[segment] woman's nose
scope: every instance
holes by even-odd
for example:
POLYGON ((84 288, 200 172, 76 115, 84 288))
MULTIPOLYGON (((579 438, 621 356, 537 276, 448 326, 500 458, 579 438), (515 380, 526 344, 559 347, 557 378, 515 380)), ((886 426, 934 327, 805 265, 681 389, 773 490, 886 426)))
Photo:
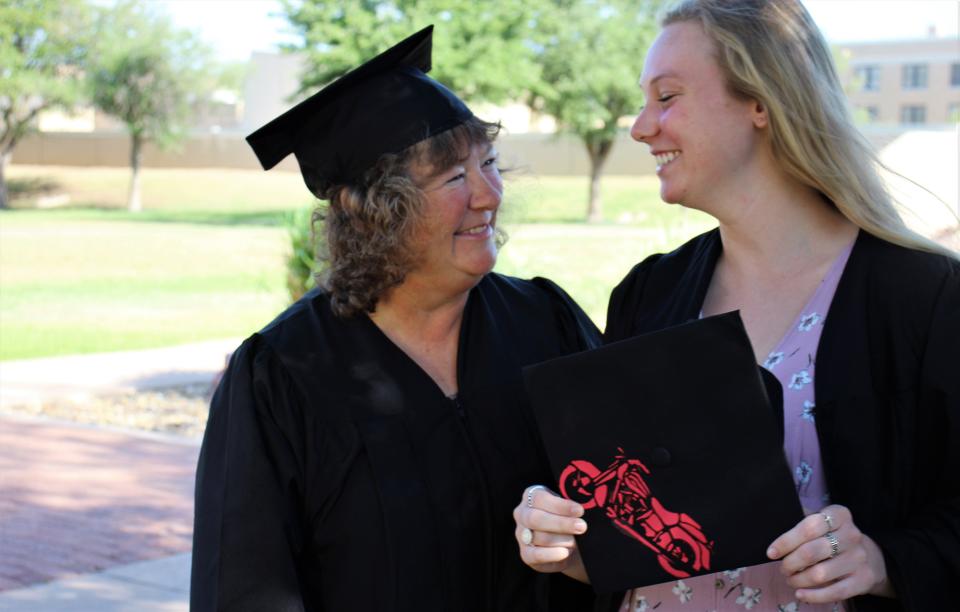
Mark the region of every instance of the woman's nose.
POLYGON ((495 176, 487 176, 484 172, 479 172, 473 176, 471 191, 471 206, 475 208, 488 208, 495 209, 499 207, 502 199, 502 182, 498 174, 495 176))
POLYGON ((631 137, 638 142, 646 142, 656 131, 656 121, 652 112, 645 108, 640 111, 630 130, 631 137))

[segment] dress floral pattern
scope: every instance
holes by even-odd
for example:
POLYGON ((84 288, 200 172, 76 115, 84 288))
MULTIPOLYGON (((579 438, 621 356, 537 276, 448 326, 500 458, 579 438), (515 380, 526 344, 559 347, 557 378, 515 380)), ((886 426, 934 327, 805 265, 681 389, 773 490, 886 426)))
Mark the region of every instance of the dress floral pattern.
MULTIPOLYGON (((852 248, 852 243, 839 255, 795 322, 763 362, 763 366, 776 376, 784 389, 785 452, 802 506, 807 511, 816 511, 830 503, 823 473, 816 429, 816 408, 814 392, 816 353, 828 310, 852 248)), ((794 601, 794 588, 788 585, 779 570, 779 561, 755 566, 725 571, 632 590, 628 592, 621 607, 621 612, 669 611, 724 612, 750 610, 785 612, 842 612, 842 603, 817 605, 794 601)))

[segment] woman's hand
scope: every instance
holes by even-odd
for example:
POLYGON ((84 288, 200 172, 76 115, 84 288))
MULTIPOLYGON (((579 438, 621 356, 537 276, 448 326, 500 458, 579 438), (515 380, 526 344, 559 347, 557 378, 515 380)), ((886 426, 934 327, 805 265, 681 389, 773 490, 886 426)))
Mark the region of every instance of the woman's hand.
POLYGON ((515 536, 519 545, 522 561, 535 570, 543 573, 560 572, 582 582, 589 583, 574 537, 585 532, 588 527, 582 517, 584 510, 581 505, 556 495, 542 485, 534 485, 526 489, 520 502, 513 513, 516 523, 515 536))
POLYGON ((795 596, 799 601, 811 603, 831 603, 864 594, 896 597, 887 578, 885 563, 881 550, 873 540, 861 532, 854 523, 849 509, 839 505, 831 505, 806 517, 793 528, 774 540, 767 552, 769 559, 782 559, 781 570, 787 577, 788 584, 797 589, 795 596))

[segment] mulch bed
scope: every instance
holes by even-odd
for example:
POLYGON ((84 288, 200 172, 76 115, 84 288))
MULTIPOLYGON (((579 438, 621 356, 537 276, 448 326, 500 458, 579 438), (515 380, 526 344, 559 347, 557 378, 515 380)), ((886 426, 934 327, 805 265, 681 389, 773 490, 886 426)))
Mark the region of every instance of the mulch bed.
POLYGON ((202 436, 207 418, 211 389, 208 383, 122 394, 118 394, 79 399, 62 399, 10 406, 5 411, 25 415, 38 416, 93 425, 101 425, 194 437, 202 436))

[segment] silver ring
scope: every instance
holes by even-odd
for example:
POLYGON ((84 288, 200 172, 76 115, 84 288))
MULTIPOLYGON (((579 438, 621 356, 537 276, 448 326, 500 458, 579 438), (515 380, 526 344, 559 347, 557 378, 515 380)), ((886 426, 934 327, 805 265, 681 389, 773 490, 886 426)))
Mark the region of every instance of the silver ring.
POLYGON ((827 531, 830 532, 835 531, 835 527, 833 522, 833 518, 829 514, 821 513, 821 517, 822 516, 827 525, 827 531))
POLYGON ((533 495, 536 490, 541 489, 546 489, 545 485, 533 485, 527 489, 526 504, 528 508, 533 508, 533 495))
POLYGON ((525 545, 532 546, 533 544, 533 537, 534 535, 532 530, 525 527, 521 532, 521 540, 525 545))
POLYGON ((838 539, 834 533, 831 531, 826 533, 824 537, 828 540, 831 548, 830 557, 831 559, 835 557, 839 554, 839 543, 838 539))

